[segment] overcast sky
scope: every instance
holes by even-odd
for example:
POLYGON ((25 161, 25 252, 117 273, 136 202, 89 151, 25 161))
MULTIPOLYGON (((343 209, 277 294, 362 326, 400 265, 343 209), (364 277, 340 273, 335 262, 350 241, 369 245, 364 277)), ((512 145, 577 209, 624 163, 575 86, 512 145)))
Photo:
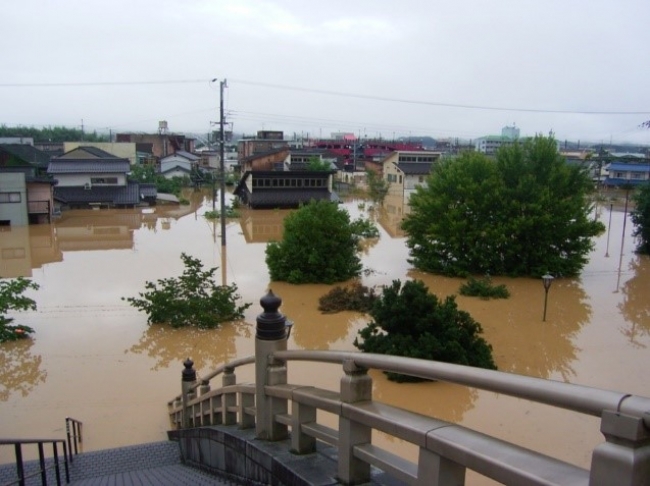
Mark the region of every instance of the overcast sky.
POLYGON ((219 118, 219 80, 228 79, 225 100, 227 119, 238 133, 272 129, 325 137, 338 130, 369 137, 420 136, 473 138, 500 133, 502 126, 517 124, 523 136, 553 131, 559 140, 650 143, 650 130, 638 126, 650 118, 650 0, 330 0, 326 1, 298 0, 257 1, 239 0, 18 0, 3 2, 0 24, 3 40, 0 68, 0 124, 37 126, 50 125, 80 126, 95 131, 157 131, 159 119, 168 121, 170 131, 206 133, 219 118))

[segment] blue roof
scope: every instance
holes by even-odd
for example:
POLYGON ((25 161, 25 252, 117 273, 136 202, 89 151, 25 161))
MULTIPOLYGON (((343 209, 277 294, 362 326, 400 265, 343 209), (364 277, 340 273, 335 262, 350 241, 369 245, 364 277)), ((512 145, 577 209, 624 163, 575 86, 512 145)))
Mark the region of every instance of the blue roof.
POLYGON ((650 172, 650 161, 646 164, 630 163, 612 162, 609 166, 609 171, 632 172, 642 172, 640 173, 650 172))

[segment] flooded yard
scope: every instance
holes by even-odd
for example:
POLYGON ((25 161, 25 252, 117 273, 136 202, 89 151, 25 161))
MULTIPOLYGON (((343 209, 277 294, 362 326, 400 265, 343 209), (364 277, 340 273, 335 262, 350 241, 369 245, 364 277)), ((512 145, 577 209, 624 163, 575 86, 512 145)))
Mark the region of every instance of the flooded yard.
MULTIPOLYGON (((352 342, 367 317, 352 312, 324 316, 317 311, 318 299, 332 287, 327 285, 294 285, 270 282, 264 259, 266 242, 281 235, 284 211, 249 211, 227 223, 227 254, 221 254, 220 226, 202 215, 213 206, 209 193, 192 193, 190 206, 141 210, 68 211, 52 224, 8 229, 0 233, 0 274, 4 277, 28 276, 41 287, 30 295, 38 303, 38 311, 16 314, 18 322, 35 328, 34 339, 0 345, 0 428, 2 437, 63 437, 65 416, 84 421, 84 451, 162 440, 169 426, 165 403, 179 392, 183 359, 191 357, 200 376, 224 361, 253 354, 255 318, 260 311, 259 300, 270 288, 284 300, 281 311, 295 322, 289 343, 291 348, 355 350, 352 342), (176 276, 182 272, 181 251, 202 260, 206 267, 221 267, 217 274, 238 286, 243 301, 252 303, 244 322, 209 331, 146 325, 146 317, 120 299, 144 290, 144 281, 176 276)), ((635 254, 631 220, 624 225, 623 211, 605 206, 596 215, 611 230, 599 237, 589 262, 579 279, 556 279, 549 290, 546 322, 542 322, 544 290, 540 279, 494 278, 495 284, 505 283, 512 294, 508 300, 489 301, 457 296, 459 307, 469 312, 484 327, 484 337, 492 344, 496 363, 502 371, 623 391, 634 394, 650 395, 647 373, 650 363, 650 259, 635 254)), ((593 447, 604 440, 599 432, 599 420, 486 392, 443 383, 395 384, 373 372, 376 399, 452 421, 587 467, 593 447)), ((396 279, 420 278, 439 297, 457 293, 463 280, 424 274, 410 267, 405 241, 397 226, 402 209, 388 200, 383 209, 371 213, 361 199, 344 203, 353 218, 366 214, 377 221, 382 236, 364 247, 362 259, 367 272, 362 282, 369 286, 387 284, 396 279)), ((303 364, 289 368, 289 380, 336 389, 341 372, 337 367, 303 364)), ((410 457, 416 452, 388 437, 380 439, 383 445, 410 457)), ((253 367, 238 370, 238 381, 253 381, 253 367)))

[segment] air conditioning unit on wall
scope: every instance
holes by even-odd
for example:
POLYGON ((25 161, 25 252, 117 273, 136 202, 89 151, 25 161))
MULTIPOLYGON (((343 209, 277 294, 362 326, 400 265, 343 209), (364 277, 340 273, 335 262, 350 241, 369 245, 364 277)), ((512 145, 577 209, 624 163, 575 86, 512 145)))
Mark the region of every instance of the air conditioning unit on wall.
POLYGON ((90 190, 92 187, 91 183, 85 183, 84 185, 84 189, 86 190, 90 190))

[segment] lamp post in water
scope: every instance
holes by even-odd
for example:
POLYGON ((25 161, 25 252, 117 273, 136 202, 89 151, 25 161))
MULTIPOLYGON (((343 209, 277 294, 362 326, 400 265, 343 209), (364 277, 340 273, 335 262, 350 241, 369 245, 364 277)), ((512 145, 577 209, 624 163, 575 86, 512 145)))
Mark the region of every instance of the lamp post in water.
POLYGON ((547 321, 546 320, 547 302, 548 296, 548 292, 554 279, 555 278, 551 275, 547 273, 540 278, 542 278, 543 284, 545 291, 544 310, 543 313, 543 322, 547 321))

